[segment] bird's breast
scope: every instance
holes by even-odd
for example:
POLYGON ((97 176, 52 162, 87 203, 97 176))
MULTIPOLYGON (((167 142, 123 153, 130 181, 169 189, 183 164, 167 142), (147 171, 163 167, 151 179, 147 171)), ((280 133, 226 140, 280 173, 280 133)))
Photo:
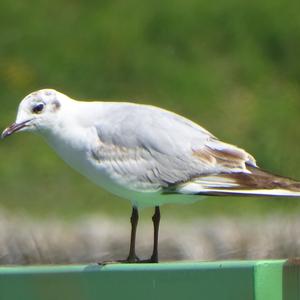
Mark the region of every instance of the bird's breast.
POLYGON ((111 169, 99 159, 97 159, 93 153, 99 139, 92 130, 85 130, 85 132, 81 133, 77 130, 77 134, 73 137, 71 132, 68 134, 64 133, 62 137, 57 134, 52 136, 51 135, 46 137, 47 142, 66 163, 78 172, 86 177, 94 183, 103 188, 119 196, 127 198, 128 190, 115 178, 111 169))

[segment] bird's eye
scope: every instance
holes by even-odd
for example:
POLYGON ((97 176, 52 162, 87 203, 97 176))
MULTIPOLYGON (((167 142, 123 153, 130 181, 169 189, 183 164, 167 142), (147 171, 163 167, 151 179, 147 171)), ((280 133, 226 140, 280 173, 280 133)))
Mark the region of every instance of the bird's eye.
POLYGON ((37 105, 33 107, 32 111, 34 112, 32 113, 40 113, 44 108, 44 104, 40 103, 41 104, 37 104, 37 105))

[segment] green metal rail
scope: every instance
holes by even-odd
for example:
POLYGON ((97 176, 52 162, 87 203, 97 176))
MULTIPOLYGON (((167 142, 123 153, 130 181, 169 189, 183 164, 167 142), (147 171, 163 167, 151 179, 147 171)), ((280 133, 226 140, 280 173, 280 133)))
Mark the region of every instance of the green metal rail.
POLYGON ((78 266, 45 266, 23 267, 0 267, 0 300, 70 300, 129 299, 140 299, 144 300, 155 299, 189 300, 193 299, 216 300, 300 300, 300 266, 299 261, 276 260, 278 261, 242 261, 169 263, 151 264, 115 264, 103 266, 96 265, 78 266))

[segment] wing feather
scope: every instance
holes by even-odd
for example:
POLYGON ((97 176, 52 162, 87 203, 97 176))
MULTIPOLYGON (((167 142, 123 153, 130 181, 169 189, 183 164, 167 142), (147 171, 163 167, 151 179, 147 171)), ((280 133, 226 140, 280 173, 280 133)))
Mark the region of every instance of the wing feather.
POLYGON ((191 181, 178 186, 176 191, 181 193, 192 194, 221 195, 249 195, 256 196, 260 195, 271 196, 283 196, 300 197, 300 182, 294 180, 286 177, 275 175, 255 167, 248 166, 250 173, 239 172, 241 173, 223 173, 195 178, 191 181))
POLYGON ((141 191, 148 191, 162 189, 189 181, 203 175, 238 172, 248 172, 246 165, 256 165, 253 157, 243 150, 234 146, 222 142, 203 128, 187 119, 173 113, 151 106, 128 104, 119 105, 115 107, 112 103, 111 108, 106 110, 106 114, 95 125, 99 141, 96 147, 91 150, 91 154, 95 161, 104 167, 112 178, 128 188, 141 191))
POLYGON ((247 165, 256 166, 256 162, 254 158, 248 153, 242 149, 232 145, 224 143, 216 139, 214 139, 205 143, 202 148, 198 149, 193 152, 193 155, 202 161, 207 164, 213 165, 220 168, 220 169, 224 169, 223 172, 229 171, 232 172, 241 172, 239 171, 249 172, 247 169, 247 165))

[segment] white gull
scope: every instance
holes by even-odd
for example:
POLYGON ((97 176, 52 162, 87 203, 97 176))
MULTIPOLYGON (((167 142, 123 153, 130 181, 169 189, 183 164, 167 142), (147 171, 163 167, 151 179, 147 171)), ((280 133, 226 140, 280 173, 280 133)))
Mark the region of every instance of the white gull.
POLYGON ((125 262, 139 262, 134 249, 139 207, 156 206, 153 218, 154 228, 154 243, 153 252, 149 262, 158 262, 157 246, 160 215, 159 206, 166 203, 188 203, 201 199, 200 195, 234 195, 281 196, 300 197, 300 183, 291 179, 274 175, 258 168, 254 158, 241 148, 222 142, 202 127, 183 117, 158 107, 122 102, 90 102, 76 101, 61 93, 51 89, 44 89, 32 93, 23 99, 19 106, 16 122, 3 131, 2 139, 17 131, 31 131, 40 134, 69 165, 98 185, 115 194, 131 201, 133 209, 131 217, 132 229, 129 255, 125 262))

